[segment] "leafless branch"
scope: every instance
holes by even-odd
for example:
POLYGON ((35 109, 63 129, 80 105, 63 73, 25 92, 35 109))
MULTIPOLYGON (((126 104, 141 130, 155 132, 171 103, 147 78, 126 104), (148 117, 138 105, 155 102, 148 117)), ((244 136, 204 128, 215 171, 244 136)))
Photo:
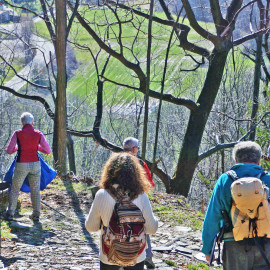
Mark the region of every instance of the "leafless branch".
POLYGON ((252 58, 249 54, 242 52, 241 53, 241 54, 248 58, 254 63, 255 63, 255 59, 252 58))
POLYGON ((229 115, 223 112, 217 111, 210 111, 213 113, 217 113, 226 117, 236 122, 252 122, 251 119, 237 119, 233 117, 229 116, 229 115))
POLYGON ((47 12, 46 4, 44 0, 40 0, 41 5, 44 16, 44 18, 42 18, 44 21, 46 25, 50 35, 52 41, 55 47, 55 31, 53 27, 53 25, 50 21, 49 16, 47 12))
POLYGON ((197 65, 192 69, 182 69, 182 68, 179 70, 187 72, 193 71, 196 71, 201 65, 205 64, 204 57, 202 57, 202 62, 198 62, 192 55, 188 54, 185 56, 189 56, 197 65))
POLYGON ((15 96, 25 99, 27 99, 37 101, 44 105, 44 109, 45 107, 47 114, 52 118, 50 119, 54 119, 55 116, 53 112, 50 107, 50 106, 45 99, 39 96, 32 95, 28 95, 19 93, 12 89, 8 87, 1 85, 0 84, 0 89, 4 90, 14 95, 15 96))
POLYGON ((5 4, 11 7, 20 9, 28 12, 33 14, 38 17, 42 19, 44 19, 42 16, 33 10, 26 8, 28 7, 23 6, 15 5, 8 1, 4 0, 2 0, 5 4))
POLYGON ((14 67, 5 60, 5 59, 1 54, 0 57, 12 70, 16 76, 26 82, 35 87, 43 89, 49 89, 49 87, 36 84, 32 82, 27 79, 26 79, 18 74, 14 67))
POLYGON ((186 13, 187 16, 191 26, 197 33, 206 39, 210 41, 214 44, 216 44, 218 40, 217 36, 209 32, 200 26, 195 16, 192 8, 189 2, 189 0, 182 0, 183 5, 185 9, 186 13))
MULTIPOLYGON (((179 98, 177 98, 169 94, 164 94, 162 95, 156 91, 150 90, 149 93, 150 97, 158 99, 163 99, 161 100, 169 102, 173 104, 182 105, 186 107, 191 110, 195 110, 198 108, 197 104, 193 101, 189 99, 179 98)), ((133 87, 125 84, 119 83, 102 76, 102 77, 104 80, 117 85, 130 89, 136 90, 141 92, 144 93, 140 88, 133 87)))
POLYGON ((218 151, 223 150, 221 149, 231 148, 236 144, 239 142, 244 140, 263 120, 266 116, 270 115, 270 112, 266 112, 256 124, 252 126, 250 130, 240 138, 237 141, 229 143, 219 144, 214 147, 211 149, 199 155, 198 159, 198 163, 199 162, 207 157, 208 157, 218 151))
MULTIPOLYGON (((256 0, 254 0, 250 2, 245 5, 241 8, 236 11, 232 19, 231 19, 229 24, 228 25, 221 34, 220 36, 222 37, 226 36, 228 32, 231 32, 234 27, 236 20, 240 12, 247 7, 252 4, 258 1, 256 0)), ((238 4, 242 1, 236 0, 238 1, 237 5, 240 5, 238 4)))
MULTIPOLYGON (((153 16, 153 21, 163 25, 171 26, 176 28, 179 29, 178 38, 179 36, 180 46, 184 49, 190 51, 203 56, 208 57, 211 53, 206 49, 195 44, 189 42, 187 38, 188 34, 190 30, 190 27, 184 24, 178 23, 175 22, 169 12, 165 4, 164 10, 165 14, 168 14, 168 20, 165 20, 155 16, 153 16)), ((149 15, 147 14, 132 8, 123 4, 114 2, 110 0, 106 2, 109 3, 113 5, 116 5, 123 9, 132 11, 135 14, 147 19, 149 19, 149 15)), ((163 0, 159 0, 161 4, 163 0)))
POLYGON ((251 34, 245 36, 239 39, 234 41, 233 44, 233 46, 237 46, 245 42, 255 38, 260 35, 266 34, 270 32, 270 28, 266 28, 268 29, 263 29, 251 34))
MULTIPOLYGON (((141 69, 138 65, 129 61, 122 55, 111 48, 102 40, 84 19, 77 11, 76 16, 78 20, 85 29, 93 38, 103 50, 117 59, 123 64, 127 67, 135 72, 140 80, 141 81, 145 80, 145 75, 141 69)), ((74 10, 72 3, 68 0, 67 3, 72 11, 74 10)))
POLYGON ((67 31, 67 38, 71 29, 72 24, 74 20, 76 14, 79 6, 80 0, 76 0, 73 12, 72 13, 71 17, 68 22, 67 31))
POLYGON ((219 2, 218 0, 210 0, 210 4, 212 16, 215 24, 216 30, 218 35, 220 35, 221 31, 225 28, 224 27, 227 23, 227 22, 222 16, 222 15, 219 2))

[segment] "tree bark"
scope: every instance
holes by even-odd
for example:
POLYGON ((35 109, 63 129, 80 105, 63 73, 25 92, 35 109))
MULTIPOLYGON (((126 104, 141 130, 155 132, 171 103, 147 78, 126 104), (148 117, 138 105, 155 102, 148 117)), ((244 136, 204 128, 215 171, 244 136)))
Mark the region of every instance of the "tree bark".
POLYGON ((59 175, 65 175, 67 170, 66 169, 66 114, 67 116, 66 107, 66 68, 66 32, 67 28, 66 15, 66 0, 57 0, 56 3, 56 56, 57 68, 56 91, 57 95, 56 99, 54 129, 53 150, 55 165, 59 175))
POLYGON ((198 163, 198 158, 199 150, 205 126, 219 89, 229 49, 222 51, 217 51, 215 48, 211 54, 209 66, 205 82, 201 93, 197 102, 198 106, 199 106, 197 110, 191 111, 187 129, 185 135, 176 170, 171 183, 171 188, 173 192, 186 196, 188 195, 189 190, 194 172, 198 163))
POLYGON ((146 78, 146 86, 144 99, 145 103, 144 120, 143 132, 142 143, 142 159, 145 160, 146 156, 147 135, 148 128, 149 100, 149 91, 151 80, 151 57, 152 37, 152 26, 153 18, 154 0, 150 0, 150 15, 148 25, 148 40, 147 57, 146 78))
MULTIPOLYGON (((260 84, 262 57, 262 36, 260 36, 256 38, 256 43, 257 47, 256 52, 255 66, 254 75, 253 94, 253 100, 251 117, 252 123, 252 127, 256 124, 258 108, 259 108, 259 96, 260 84)), ((256 136, 256 130, 255 128, 251 131, 249 139, 252 141, 254 141, 256 136)))
POLYGON ((69 134, 67 134, 67 147, 68 151, 69 167, 69 171, 75 174, 76 176, 76 164, 75 159, 74 146, 74 142, 71 135, 69 134))

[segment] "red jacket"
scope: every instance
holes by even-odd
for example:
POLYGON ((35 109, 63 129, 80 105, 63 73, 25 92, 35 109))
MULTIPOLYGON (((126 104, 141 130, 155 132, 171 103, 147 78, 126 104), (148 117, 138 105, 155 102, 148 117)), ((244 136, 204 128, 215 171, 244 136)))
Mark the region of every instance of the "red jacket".
POLYGON ((142 160, 140 160, 141 163, 144 168, 147 178, 152 187, 153 189, 155 185, 155 184, 151 176, 151 174, 149 168, 146 163, 142 160))
POLYGON ((38 154, 37 156, 38 147, 41 137, 41 132, 33 128, 32 125, 25 125, 21 130, 16 131, 17 139, 18 151, 17 162, 34 162, 39 161, 38 154))
POLYGON ((51 149, 48 143, 43 134, 39 131, 34 129, 32 125, 25 125, 22 129, 14 132, 6 149, 6 150, 8 154, 12 154, 18 151, 17 162, 36 162, 37 160, 37 150, 41 152, 46 154, 50 154, 51 153, 51 149))

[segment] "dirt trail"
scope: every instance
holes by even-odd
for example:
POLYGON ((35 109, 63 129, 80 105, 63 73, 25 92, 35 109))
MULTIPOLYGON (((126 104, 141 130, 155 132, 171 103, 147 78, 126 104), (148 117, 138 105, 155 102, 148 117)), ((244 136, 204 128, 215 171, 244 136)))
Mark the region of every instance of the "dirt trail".
MULTIPOLYGON (((80 270, 89 269, 99 269, 99 261, 98 257, 99 247, 99 233, 89 234, 84 227, 85 217, 88 213, 92 202, 92 197, 89 185, 83 184, 80 182, 69 179, 63 182, 60 180, 54 180, 46 191, 42 193, 42 201, 63 214, 61 215, 42 203, 42 215, 39 223, 35 224, 28 218, 31 212, 31 207, 29 195, 24 193, 20 196, 21 200, 21 207, 19 213, 11 223, 2 223, 2 233, 10 227, 11 238, 5 237, 1 233, 2 239, 0 269, 25 270, 31 269, 35 270, 50 269, 80 270)), ((150 237, 152 244, 156 269, 164 270, 187 269, 188 264, 197 264, 200 262, 193 257, 200 256, 199 250, 201 245, 200 231, 195 231, 186 226, 177 226, 167 223, 167 219, 166 215, 161 214, 158 233, 150 237)), ((154 208, 158 205, 174 209, 181 208, 178 197, 166 194, 154 193, 151 196, 153 207, 154 208)), ((155 215, 160 215, 158 210, 155 215)))

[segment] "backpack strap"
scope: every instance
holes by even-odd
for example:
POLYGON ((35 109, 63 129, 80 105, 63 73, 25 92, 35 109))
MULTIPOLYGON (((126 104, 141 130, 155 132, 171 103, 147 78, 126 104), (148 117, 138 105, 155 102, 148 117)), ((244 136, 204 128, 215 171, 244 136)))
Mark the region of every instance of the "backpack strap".
POLYGON ((262 242, 258 241, 260 240, 258 237, 256 229, 257 228, 256 219, 252 219, 251 221, 250 219, 249 227, 252 227, 252 233, 253 239, 262 256, 270 270, 270 263, 265 253, 263 242, 264 240, 265 242, 265 238, 262 239, 262 242))
POLYGON ((144 165, 143 160, 138 158, 138 160, 142 167, 144 167, 144 165))
MULTIPOLYGON (((225 173, 234 181, 238 180, 239 178, 237 174, 234 170, 230 170, 225 173)), ((262 172, 255 176, 256 177, 260 179, 267 174, 263 171, 264 172, 262 172)))
POLYGON ((230 170, 225 173, 234 181, 238 180, 239 178, 235 171, 234 170, 230 170))
POLYGON ((266 256, 265 252, 264 251, 264 247, 262 246, 261 245, 259 242, 257 237, 252 238, 254 239, 254 241, 260 252, 267 265, 269 268, 270 270, 270 263, 266 256))
MULTIPOLYGON (((266 175, 265 171, 261 172, 263 173, 260 173, 257 177, 260 179, 266 175)), ((264 184, 264 181, 263 182, 264 184)))

